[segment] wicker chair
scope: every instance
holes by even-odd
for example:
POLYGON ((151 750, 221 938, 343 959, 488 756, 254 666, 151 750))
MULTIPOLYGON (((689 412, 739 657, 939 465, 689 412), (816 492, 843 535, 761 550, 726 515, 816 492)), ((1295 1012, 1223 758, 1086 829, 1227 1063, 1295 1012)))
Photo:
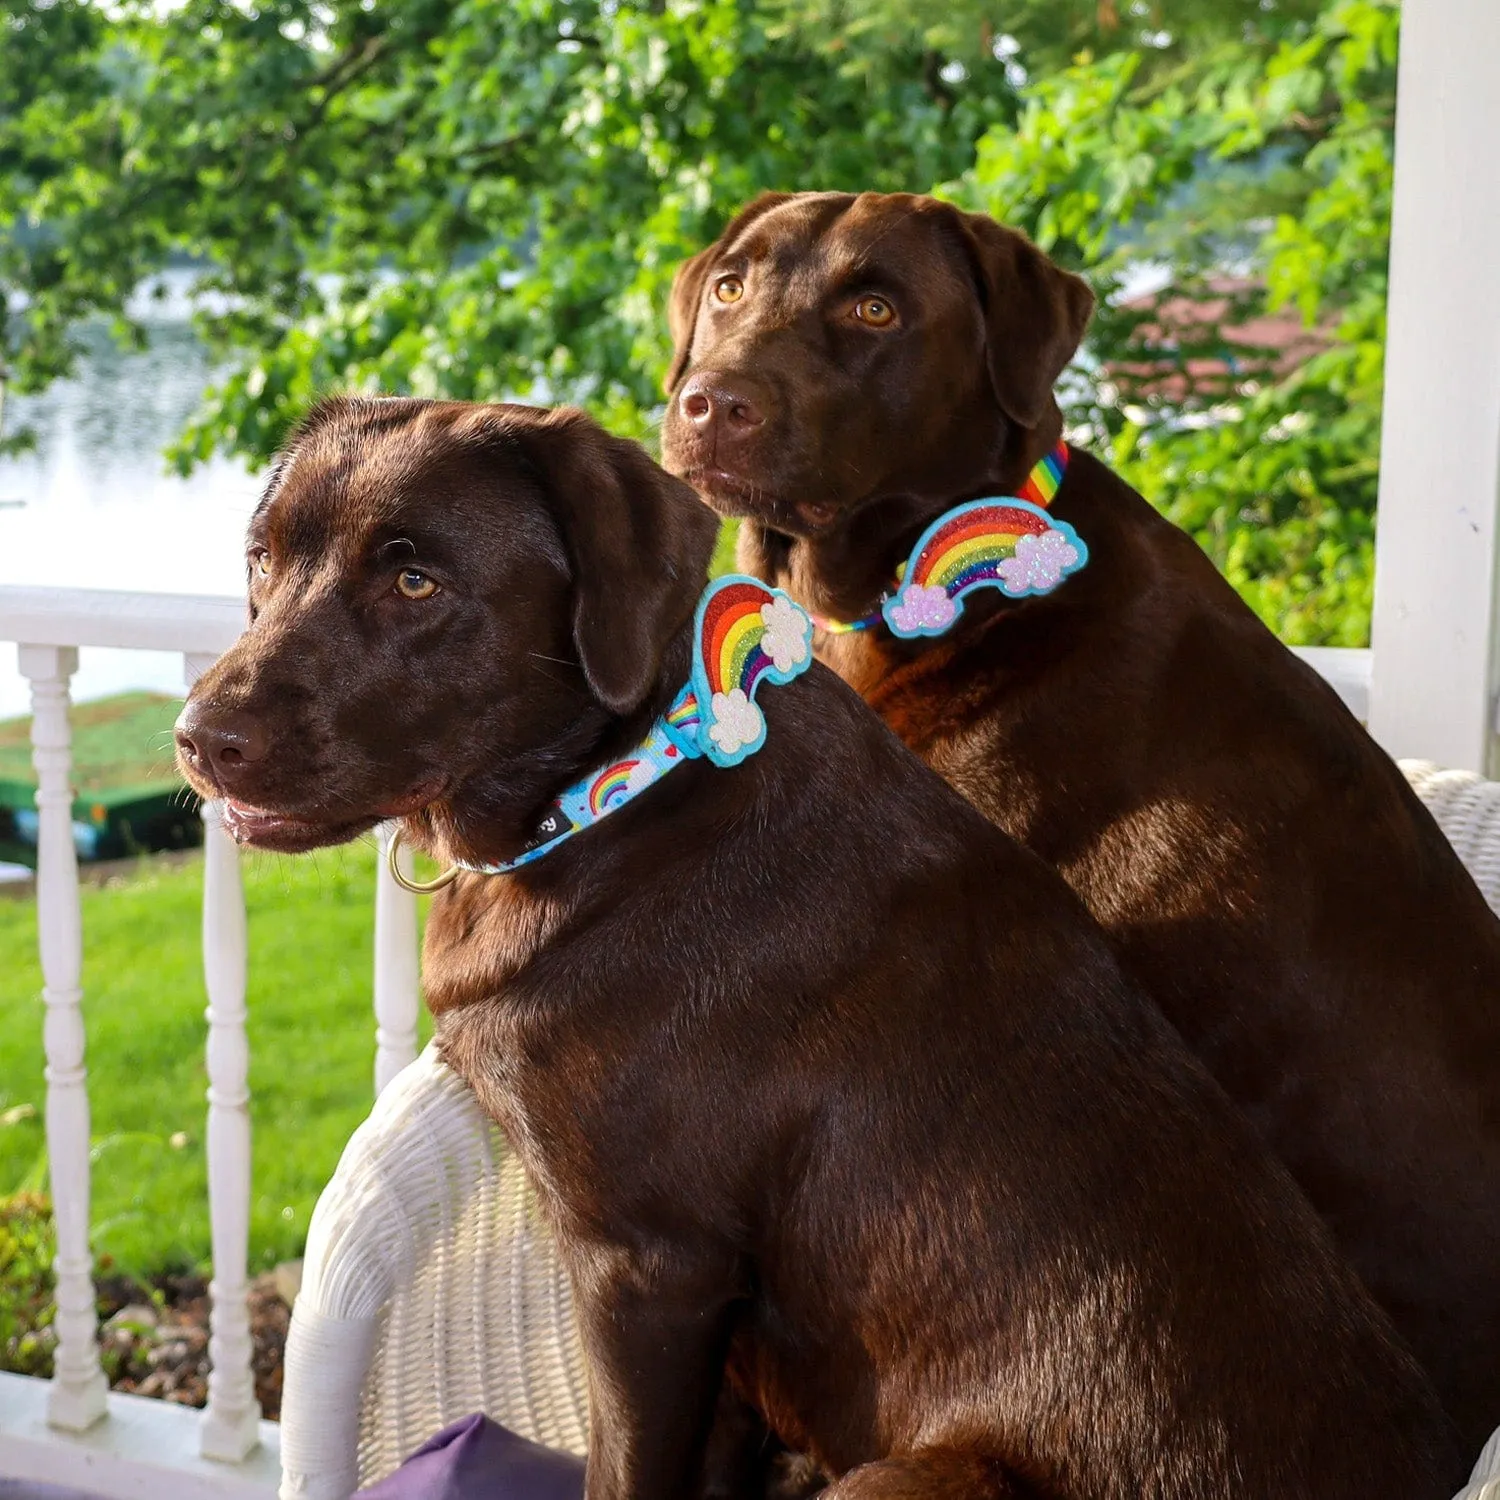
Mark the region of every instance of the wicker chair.
POLYGON ((340 1500, 391 1471, 433 1432, 478 1409, 527 1438, 581 1454, 587 1449, 587 1409, 582 1355, 574 1325, 570 1287, 517 1158, 461 1080, 429 1047, 388 1085, 348 1145, 313 1215, 286 1351, 281 1436, 282 1500, 340 1500))
MULTIPOLYGON (((532 1440, 580 1453, 587 1449, 585 1368, 573 1321, 570 1287, 515 1156, 464 1085, 429 1048, 388 1086, 348 1146, 315 1211, 287 1346, 282 1419, 282 1500, 340 1500, 389 1472, 438 1428, 477 1409, 532 1440)), ((1447 834, 1493 908, 1500 912, 1500 784, 1419 762, 1403 762, 1403 770, 1447 834)), ((1487 1445, 1460 1500, 1500 1500, 1500 1437, 1487 1445)))

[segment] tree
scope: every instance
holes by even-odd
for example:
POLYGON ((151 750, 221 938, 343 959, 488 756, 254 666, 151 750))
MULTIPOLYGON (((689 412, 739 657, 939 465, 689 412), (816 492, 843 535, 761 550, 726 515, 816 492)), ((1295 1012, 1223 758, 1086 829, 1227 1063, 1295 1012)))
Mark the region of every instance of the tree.
MULTIPOLYGON (((581 398, 623 430, 645 431, 665 353, 661 311, 671 271, 746 198, 765 188, 803 185, 919 188, 959 171, 1008 88, 1000 67, 958 92, 932 77, 915 47, 893 58, 900 81, 878 89, 840 70, 836 56, 771 27, 756 7, 718 0, 638 7, 601 0, 369 0, 334 10, 296 0, 268 0, 256 10, 218 0, 195 0, 163 16, 143 7, 85 36, 73 69, 93 81, 99 100, 39 170, 9 169, 11 215, 25 211, 42 232, 0 259, 0 275, 30 300, 9 356, 24 386, 67 367, 66 331, 88 310, 119 318, 128 289, 179 253, 205 264, 203 330, 231 371, 175 454, 184 466, 221 447, 263 458, 318 391, 339 385, 474 398, 581 398)), ((11 129, 23 138, 72 104, 50 72, 15 78, 23 104, 11 129)))
POLYGON ((785 23, 819 39, 857 71, 879 71, 891 48, 917 41, 935 55, 967 68, 998 58, 1008 64, 1012 78, 1046 76, 1086 56, 1137 51, 1148 74, 1191 66, 1205 51, 1230 44, 1244 52, 1263 53, 1316 18, 1324 0, 1007 0, 1002 5, 989 0, 770 0, 784 13, 785 23))
POLYGON ((1266 54, 1229 45, 1202 54, 1193 69, 1140 80, 1138 52, 1082 61, 1029 86, 1017 125, 992 131, 979 144, 975 166, 944 190, 959 201, 1018 224, 1067 265, 1085 271, 1105 301, 1089 342, 1094 359, 1071 410, 1128 479, 1196 537, 1250 603, 1290 641, 1356 645, 1368 640, 1383 361, 1398 11, 1390 0, 1334 0, 1309 28, 1296 27, 1266 54), (1326 347, 1290 374, 1243 346, 1231 350, 1241 368, 1229 391, 1200 378, 1168 396, 1159 391, 1163 354, 1184 368, 1193 355, 1227 353, 1223 329, 1209 325, 1194 345, 1166 351, 1143 335, 1147 317, 1109 305, 1129 268, 1157 258, 1171 265, 1175 295, 1217 301, 1214 274, 1233 264, 1244 288, 1237 315, 1289 308, 1325 334, 1326 347), (1127 374, 1133 368, 1148 372, 1135 391, 1127 374))
POLYGON ((202 266, 200 325, 226 373, 172 456, 184 468, 220 449, 265 458, 317 393, 347 387, 484 399, 581 400, 616 430, 650 437, 659 407, 666 289, 674 267, 758 190, 807 186, 941 191, 1021 225, 1109 296, 1143 258, 1171 265, 1180 295, 1202 299, 1225 263, 1244 272, 1241 303, 1288 304, 1328 331, 1328 347, 1292 377, 1250 363, 1232 391, 1130 389, 1123 372, 1162 361, 1138 315, 1105 300, 1069 410, 1137 484, 1202 541, 1254 605, 1293 639, 1362 640, 1368 613, 1396 16, 1392 0, 871 0, 190 0, 175 11, 126 0, 108 12, 79 0, 0 0, 0 281, 12 309, 0 332, 0 377, 30 391, 69 369, 80 321, 103 316, 127 340, 126 296, 178 256, 202 266))
MULTIPOLYGON (((68 156, 97 100, 96 58, 104 25, 98 13, 75 0, 61 0, 55 5, 25 7, 0 13, 0 238, 0 417, 8 385, 34 391, 69 370, 73 358, 66 331, 98 305, 97 293, 82 281, 71 278, 53 237, 36 228, 37 208, 47 185, 66 169, 68 156)), ((6 438, 0 426, 0 455, 27 446, 26 433, 6 438)))

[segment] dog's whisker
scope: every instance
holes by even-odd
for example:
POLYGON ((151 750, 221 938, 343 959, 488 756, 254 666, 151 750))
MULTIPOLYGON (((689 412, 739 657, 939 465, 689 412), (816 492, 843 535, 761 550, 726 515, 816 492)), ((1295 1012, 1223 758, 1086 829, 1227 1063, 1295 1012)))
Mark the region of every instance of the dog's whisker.
MULTIPOLYGON (((531 669, 545 678, 550 682, 584 701, 590 701, 590 696, 580 684, 562 679, 542 666, 532 663, 528 663, 531 669)), ((556 660, 552 658, 542 658, 546 660, 556 660)))

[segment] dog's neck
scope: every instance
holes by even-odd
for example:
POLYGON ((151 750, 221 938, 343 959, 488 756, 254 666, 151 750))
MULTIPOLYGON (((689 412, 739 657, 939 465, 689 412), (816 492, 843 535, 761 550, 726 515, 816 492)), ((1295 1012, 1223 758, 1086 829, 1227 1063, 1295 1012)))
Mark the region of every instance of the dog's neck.
POLYGON ((407 820, 407 837, 445 864, 498 865, 515 860, 534 842, 541 819, 563 791, 641 744, 687 683, 692 663, 692 625, 689 621, 670 639, 651 690, 635 709, 616 717, 592 701, 568 725, 543 742, 519 752, 495 754, 448 796, 407 820))
MULTIPOLYGON (((1029 474, 1061 438, 1061 412, 1054 406, 1045 420, 1034 429, 1011 428, 996 444, 992 459, 970 478, 948 483, 941 492, 891 494, 868 501, 826 533, 802 538, 775 531, 751 519, 741 524, 739 566, 787 592, 816 617, 849 621, 864 617, 891 588, 897 572, 923 531, 936 519, 955 506, 984 496, 1017 494, 1029 474)), ((972 612, 975 623, 1006 603, 996 597, 972 612)))

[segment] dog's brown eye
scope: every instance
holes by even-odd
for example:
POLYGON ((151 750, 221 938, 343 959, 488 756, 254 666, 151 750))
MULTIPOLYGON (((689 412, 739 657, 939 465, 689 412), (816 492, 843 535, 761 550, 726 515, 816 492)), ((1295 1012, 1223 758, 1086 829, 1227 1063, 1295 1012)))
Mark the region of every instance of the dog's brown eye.
POLYGON ((429 598, 438 590, 438 584, 416 569, 406 569, 399 574, 396 581, 397 592, 408 599, 419 600, 429 598))
POLYGON ((878 327, 885 327, 894 320, 895 312, 889 301, 880 296, 866 296, 859 299, 854 308, 855 317, 869 326, 878 327))
POLYGON ((264 549, 258 549, 253 556, 254 569, 259 577, 269 577, 271 572, 271 560, 269 552, 264 549))
POLYGON ((744 282, 739 276, 728 275, 721 278, 714 284, 714 295, 720 302, 732 304, 740 300, 744 294, 744 282))

